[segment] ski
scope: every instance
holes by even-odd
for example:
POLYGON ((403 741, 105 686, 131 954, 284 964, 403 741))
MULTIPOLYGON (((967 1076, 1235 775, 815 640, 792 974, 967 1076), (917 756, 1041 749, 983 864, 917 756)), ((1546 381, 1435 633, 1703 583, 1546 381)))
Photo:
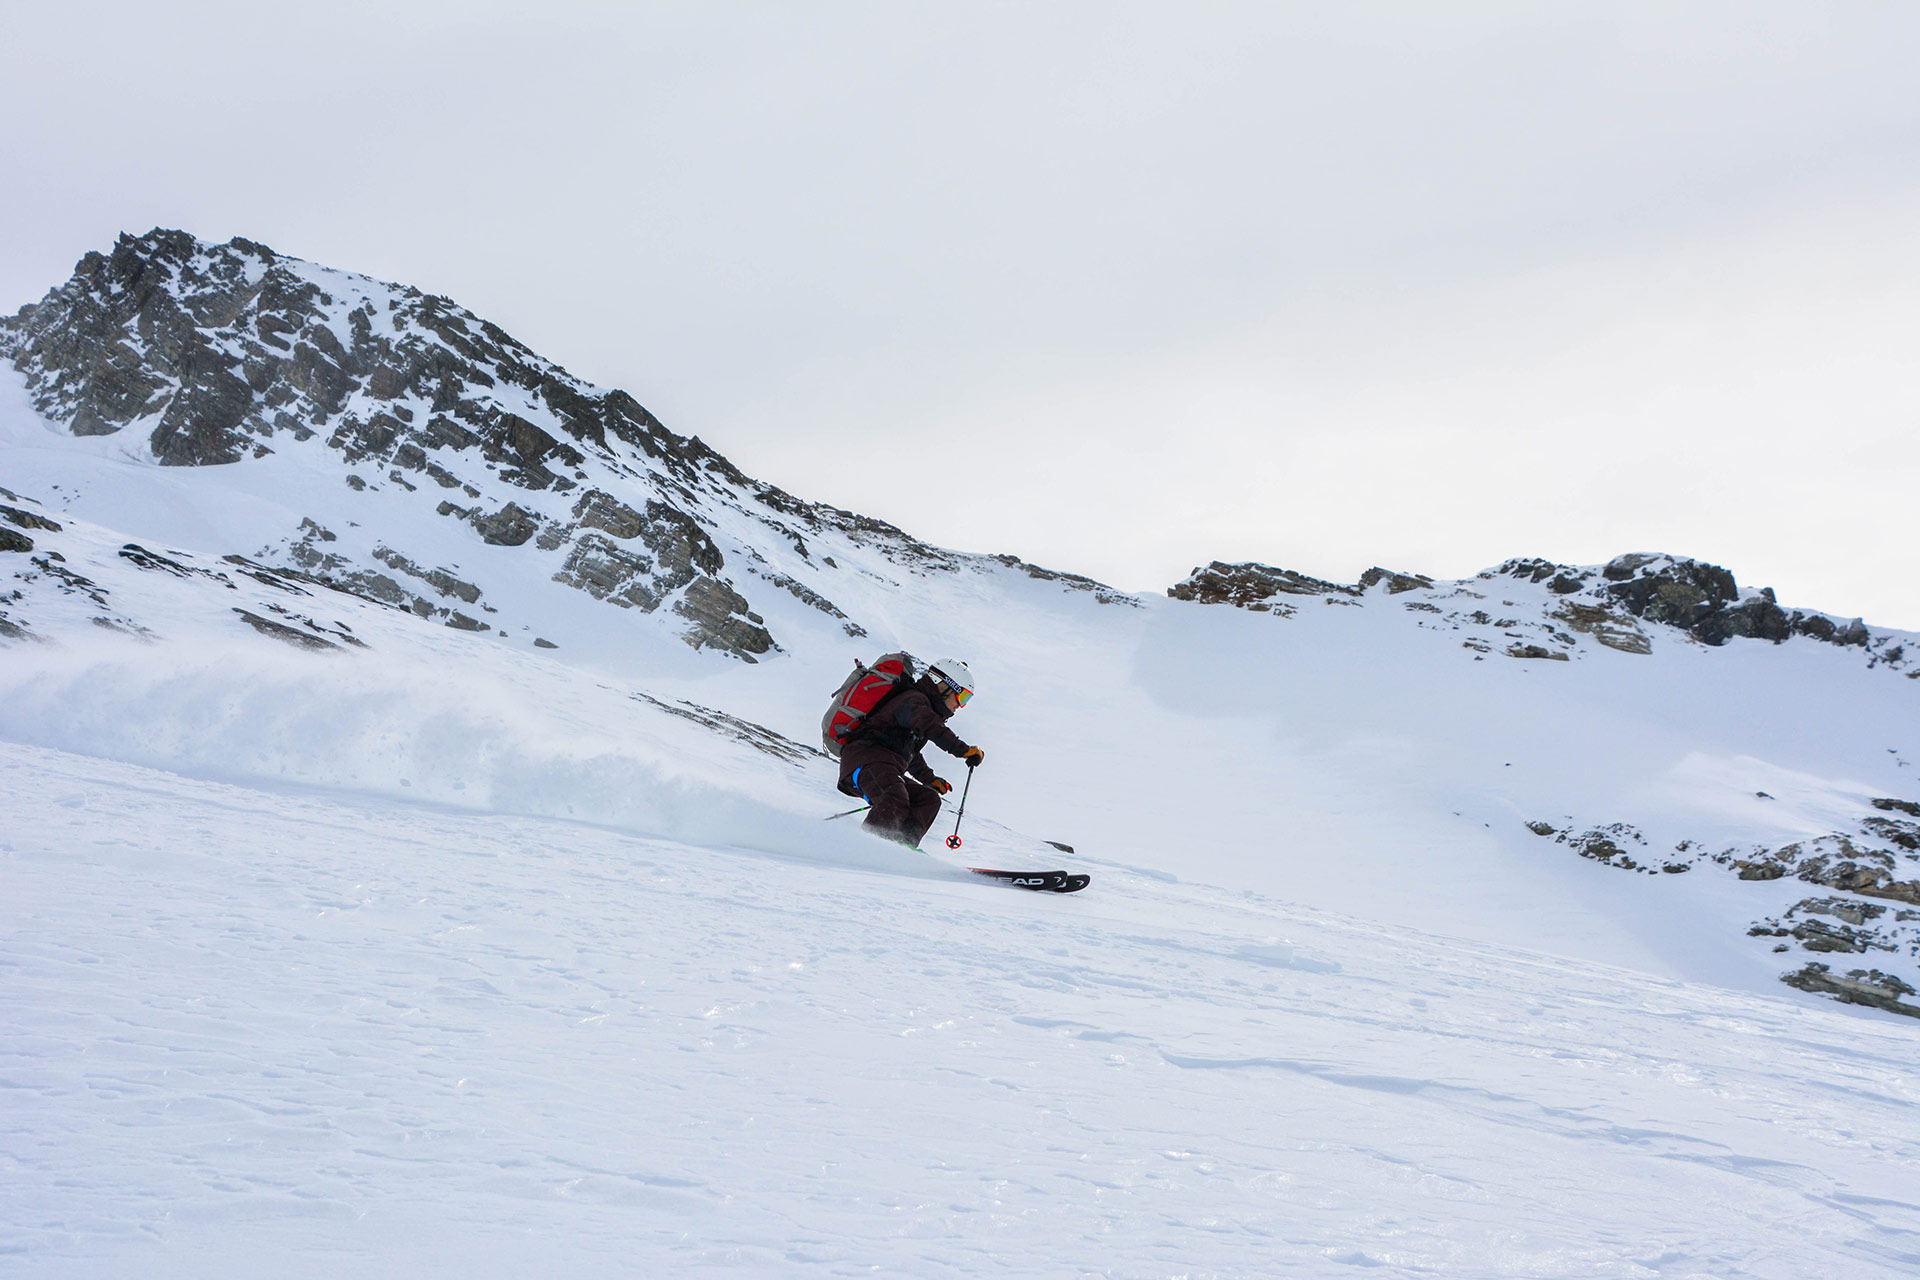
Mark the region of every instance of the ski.
POLYGON ((1011 871, 978 867, 967 867, 970 872, 1024 889, 1060 893, 1072 893, 1086 888, 1090 883, 1090 875, 1060 871, 1011 871))

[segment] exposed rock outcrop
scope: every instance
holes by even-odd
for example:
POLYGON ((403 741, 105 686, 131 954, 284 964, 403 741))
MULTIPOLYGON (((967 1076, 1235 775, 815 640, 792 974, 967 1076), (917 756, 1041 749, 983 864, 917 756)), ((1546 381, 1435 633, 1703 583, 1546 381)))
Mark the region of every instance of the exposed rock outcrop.
POLYGON ((1221 604, 1291 618, 1306 599, 1357 605, 1382 587, 1412 613, 1438 616, 1420 621, 1422 627, 1466 632, 1460 643, 1477 657, 1497 653, 1517 659, 1566 660, 1578 655, 1582 636, 1617 652, 1646 656, 1662 629, 1715 648, 1740 637, 1779 643, 1798 637, 1862 649, 1869 665, 1891 667, 1920 679, 1920 665, 1909 659, 1905 637, 1875 632, 1858 619, 1840 621, 1823 614, 1782 608, 1771 589, 1743 592, 1729 570, 1689 558, 1635 552, 1596 567, 1569 566, 1542 559, 1513 559, 1462 582, 1439 582, 1427 576, 1373 568, 1351 587, 1260 563, 1213 562, 1167 590, 1172 599, 1221 604), (1499 601, 1503 613, 1484 605, 1506 579, 1545 589, 1499 601))
POLYGON ((1834 974, 1825 963, 1811 962, 1800 970, 1784 976, 1782 981, 1795 988, 1813 993, 1830 995, 1842 1002, 1876 1008, 1905 1016, 1920 1018, 1920 1005, 1901 999, 1915 994, 1915 988, 1899 978, 1876 970, 1853 970, 1843 976, 1834 974))
POLYGON ((774 647, 760 615, 751 611, 746 600, 726 584, 710 577, 700 577, 690 583, 674 610, 694 623, 693 629, 687 633, 698 646, 711 645, 739 655, 750 661, 774 647))
POLYGON ((1814 952, 1864 953, 1871 950, 1896 953, 1902 949, 1902 930, 1879 928, 1877 923, 1886 917, 1893 924, 1903 923, 1914 913, 1896 912, 1890 916, 1890 907, 1837 897, 1803 899, 1780 917, 1759 922, 1749 930, 1750 936, 1795 939, 1803 950, 1814 952))
MULTIPOLYGON (((1693 840, 1683 840, 1669 852, 1655 855, 1645 834, 1627 823, 1614 823, 1581 830, 1569 820, 1527 822, 1528 829, 1589 859, 1624 870, 1650 874, 1686 872, 1699 865, 1720 865, 1744 881, 1766 883, 1791 878, 1835 892, 1802 899, 1783 913, 1756 921, 1747 931, 1750 937, 1769 941, 1776 952, 1802 951, 1817 954, 1885 954, 1907 960, 1920 958, 1920 821, 1920 803, 1896 798, 1874 798, 1853 832, 1838 832, 1773 848, 1727 848, 1714 853, 1693 840)), ((1882 999, 1914 994, 1887 986, 1901 980, 1877 973, 1838 978, 1816 963, 1782 979, 1802 989, 1901 1013, 1920 1011, 1893 1007, 1882 999)))
POLYGON ((1397 573, 1376 567, 1367 571, 1356 585, 1341 585, 1288 570, 1253 562, 1234 564, 1216 561, 1205 568, 1196 568, 1189 578, 1169 589, 1168 595, 1175 599, 1211 603, 1226 603, 1258 611, 1275 607, 1273 598, 1281 595, 1311 597, 1342 596, 1356 598, 1383 581, 1389 594, 1432 588, 1433 580, 1424 576, 1397 573))
MULTIPOLYGON (((244 239, 210 246, 183 232, 157 230, 84 257, 68 282, 0 324, 0 350, 25 376, 34 404, 43 415, 79 435, 138 434, 161 466, 227 465, 313 442, 335 452, 351 489, 435 493, 440 514, 461 519, 485 545, 560 556, 546 576, 648 614, 668 603, 686 642, 749 659, 777 647, 730 561, 759 556, 750 539, 722 549, 720 527, 764 531, 767 544, 794 547, 800 563, 782 573, 791 596, 839 623, 848 621, 820 585, 836 568, 811 557, 807 543, 824 534, 885 549, 902 563, 955 569, 962 563, 884 524, 797 499, 746 477, 696 438, 676 436, 628 394, 589 387, 450 300, 305 263, 244 239)), ((445 592, 404 546, 375 536, 358 548, 303 527, 269 554, 377 600, 459 625, 483 625, 401 585, 411 575, 445 592)), ((17 523, 0 534, 9 549, 31 550, 32 535, 17 523)))
MULTIPOLYGON (((14 506, 0 505, 0 552, 31 553, 36 545, 26 530, 42 530, 59 533, 61 527, 57 522, 14 506)), ((0 489, 0 495, 20 501, 16 495, 0 489)))
POLYGON ((1568 601, 1563 603, 1549 615, 1551 619, 1578 633, 1590 635, 1603 646, 1626 653, 1642 655, 1651 653, 1651 640, 1632 618, 1605 606, 1568 601))
MULTIPOLYGON (((1738 636, 1780 643, 1798 634, 1842 645, 1867 645, 1872 635, 1860 620, 1837 624, 1829 616, 1782 609, 1770 587, 1743 593, 1731 572, 1722 567, 1683 557, 1635 552, 1615 558, 1597 571, 1539 560, 1510 561, 1493 572, 1545 583, 1555 595, 1585 594, 1603 608, 1616 607, 1639 620, 1675 628, 1708 645, 1719 646, 1738 636)), ((1570 608, 1595 608, 1590 604, 1570 608)))

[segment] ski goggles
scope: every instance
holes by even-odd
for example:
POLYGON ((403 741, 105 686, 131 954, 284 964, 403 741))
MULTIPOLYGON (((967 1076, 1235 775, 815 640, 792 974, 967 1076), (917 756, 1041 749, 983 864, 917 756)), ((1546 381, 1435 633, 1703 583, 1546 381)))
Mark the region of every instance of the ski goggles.
POLYGON ((957 707, 964 707, 970 700, 973 694, 973 690, 949 686, 949 691, 956 700, 957 707))

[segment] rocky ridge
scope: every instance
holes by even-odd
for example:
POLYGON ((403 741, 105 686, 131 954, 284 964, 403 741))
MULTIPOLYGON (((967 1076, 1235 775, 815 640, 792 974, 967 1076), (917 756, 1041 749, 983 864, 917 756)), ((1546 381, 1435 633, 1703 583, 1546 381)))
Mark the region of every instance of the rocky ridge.
POLYGON ((1582 657, 1583 641, 1628 654, 1650 654, 1656 634, 1719 648, 1738 637, 1778 643, 1800 638, 1859 650, 1867 663, 1920 679, 1920 653, 1910 652, 1911 636, 1872 630, 1862 621, 1780 606, 1772 589, 1742 590, 1729 570, 1691 558, 1631 552, 1600 566, 1568 566, 1541 559, 1513 559, 1464 581, 1445 582, 1423 575, 1373 568, 1348 586, 1257 563, 1211 563, 1167 591, 1171 598, 1232 606, 1289 618, 1312 599, 1327 604, 1361 604, 1375 597, 1392 597, 1423 628, 1462 632, 1461 647, 1475 654, 1561 661, 1582 657), (1517 600, 1501 588, 1512 582, 1544 588, 1545 596, 1517 600))
MULTIPOLYGON (((181 231, 156 230, 82 259, 70 280, 0 324, 0 354, 22 373, 37 411, 78 436, 126 435, 160 466, 250 465, 278 454, 306 454, 354 493, 404 494, 481 545, 510 548, 539 563, 542 578, 672 626, 687 643, 751 662, 779 649, 764 601, 786 598, 852 637, 865 632, 832 598, 855 567, 841 561, 872 552, 866 573, 984 571, 996 562, 937 550, 882 522, 798 498, 748 477, 695 437, 676 436, 626 392, 591 387, 449 299, 304 262, 242 238, 213 246, 181 231)), ((248 556, 451 627, 507 632, 485 582, 406 543, 405 529, 355 518, 346 528, 309 516, 248 556)), ((1057 574, 1063 588, 1121 598, 1097 583, 1057 574)))

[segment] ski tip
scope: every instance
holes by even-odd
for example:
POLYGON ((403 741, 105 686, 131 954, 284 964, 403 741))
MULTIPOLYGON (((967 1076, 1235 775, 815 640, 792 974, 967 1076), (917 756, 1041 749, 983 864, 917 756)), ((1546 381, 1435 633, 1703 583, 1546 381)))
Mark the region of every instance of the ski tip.
POLYGON ((1014 871, 968 866, 967 870, 975 874, 1028 890, 1059 893, 1072 893, 1088 887, 1091 879, 1089 875, 1056 870, 1048 871, 1014 871))

